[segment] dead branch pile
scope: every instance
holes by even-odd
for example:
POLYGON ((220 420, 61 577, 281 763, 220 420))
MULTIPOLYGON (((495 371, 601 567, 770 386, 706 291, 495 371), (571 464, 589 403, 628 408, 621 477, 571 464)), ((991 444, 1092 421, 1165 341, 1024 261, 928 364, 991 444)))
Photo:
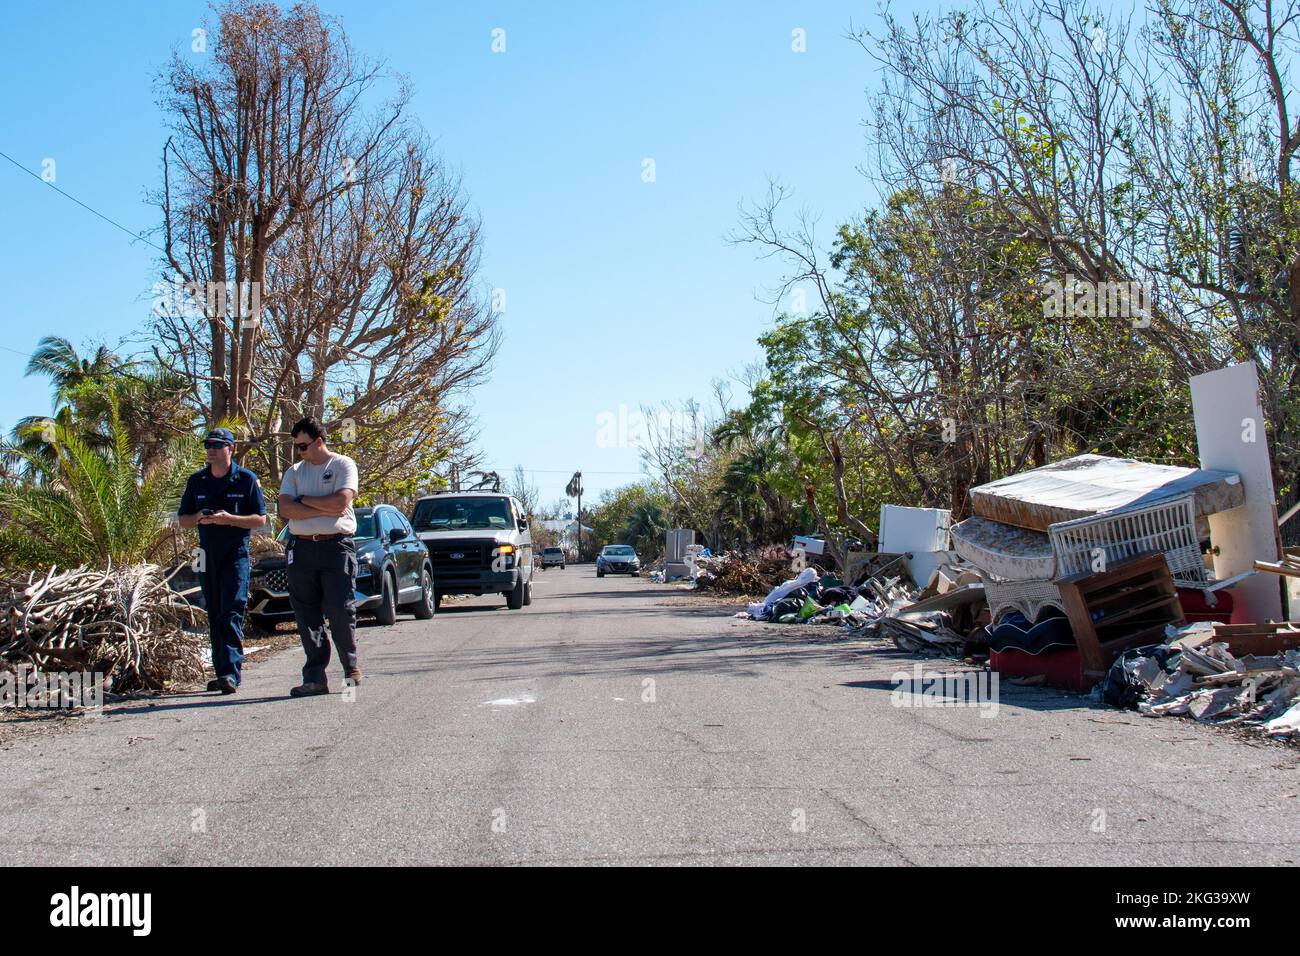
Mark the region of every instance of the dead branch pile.
POLYGON ((204 672, 199 652, 205 646, 206 614, 168 586, 169 575, 157 565, 142 564, 119 568, 32 572, 24 579, 15 576, 0 582, 0 668, 9 669, 25 664, 40 670, 83 670, 104 674, 105 686, 117 692, 162 688, 169 683, 202 678, 204 672))
POLYGON ((749 595, 766 595, 770 590, 798 573, 792 569, 793 553, 783 546, 772 546, 747 553, 730 551, 714 556, 698 558, 696 563, 699 569, 696 585, 697 589, 749 595))
POLYGON ((248 547, 250 564, 254 564, 258 561, 270 557, 283 557, 285 553, 285 547, 274 536, 267 534, 251 534, 248 547))

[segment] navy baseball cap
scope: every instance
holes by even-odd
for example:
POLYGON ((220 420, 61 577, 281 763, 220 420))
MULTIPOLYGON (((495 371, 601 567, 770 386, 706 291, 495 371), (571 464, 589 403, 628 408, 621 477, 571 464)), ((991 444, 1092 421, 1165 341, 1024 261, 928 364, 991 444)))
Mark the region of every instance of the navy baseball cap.
POLYGON ((223 428, 216 428, 209 431, 204 440, 205 446, 210 443, 219 442, 225 445, 233 446, 235 442, 234 437, 230 430, 223 428))

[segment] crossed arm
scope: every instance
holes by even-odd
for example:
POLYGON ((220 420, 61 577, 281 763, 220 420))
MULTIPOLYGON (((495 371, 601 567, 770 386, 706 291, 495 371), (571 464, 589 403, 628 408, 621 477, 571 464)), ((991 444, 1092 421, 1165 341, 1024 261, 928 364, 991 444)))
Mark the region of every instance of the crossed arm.
POLYGON ((321 516, 339 517, 343 515, 355 497, 356 492, 351 489, 344 489, 333 494, 325 496, 304 496, 299 503, 292 497, 281 494, 278 498, 278 513, 282 519, 304 519, 321 516))
POLYGON ((265 524, 266 516, 261 514, 247 515, 233 515, 223 510, 215 512, 211 515, 203 515, 199 513, 178 515, 178 522, 182 528, 192 528, 201 525, 223 525, 237 527, 250 530, 256 530, 265 524))

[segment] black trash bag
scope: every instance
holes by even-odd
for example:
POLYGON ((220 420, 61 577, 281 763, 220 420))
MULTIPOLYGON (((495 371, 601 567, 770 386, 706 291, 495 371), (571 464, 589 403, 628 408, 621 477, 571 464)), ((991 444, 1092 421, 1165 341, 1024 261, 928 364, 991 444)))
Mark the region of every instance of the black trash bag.
POLYGON ((818 599, 819 603, 832 606, 844 603, 851 603, 858 595, 857 589, 853 588, 840 586, 823 589, 818 599))
POLYGON ((812 599, 817 602, 821 590, 816 581, 806 586, 798 588, 787 594, 785 599, 794 600, 798 600, 800 607, 808 599, 812 599))
POLYGON ((782 616, 788 614, 798 614, 804 603, 804 597, 796 597, 792 595, 784 598, 778 601, 773 605, 770 620, 776 621, 782 616))
POLYGON ((1109 705, 1127 709, 1136 709, 1139 702, 1147 696, 1147 685, 1137 676, 1138 668, 1146 659, 1153 658, 1166 673, 1173 674, 1177 669, 1181 656, 1181 650, 1161 643, 1125 650, 1114 662, 1104 678, 1102 689, 1103 700, 1109 705))

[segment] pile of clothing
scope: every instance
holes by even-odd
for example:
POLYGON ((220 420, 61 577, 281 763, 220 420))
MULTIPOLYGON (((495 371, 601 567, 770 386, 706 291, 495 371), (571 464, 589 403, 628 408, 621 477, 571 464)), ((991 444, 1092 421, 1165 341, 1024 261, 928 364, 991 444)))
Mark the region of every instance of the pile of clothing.
POLYGON ((773 588, 763 601, 753 603, 736 616, 776 623, 829 623, 860 625, 883 614, 886 608, 879 598, 866 589, 845 585, 842 581, 830 575, 822 575, 815 567, 807 567, 795 577, 773 588))

